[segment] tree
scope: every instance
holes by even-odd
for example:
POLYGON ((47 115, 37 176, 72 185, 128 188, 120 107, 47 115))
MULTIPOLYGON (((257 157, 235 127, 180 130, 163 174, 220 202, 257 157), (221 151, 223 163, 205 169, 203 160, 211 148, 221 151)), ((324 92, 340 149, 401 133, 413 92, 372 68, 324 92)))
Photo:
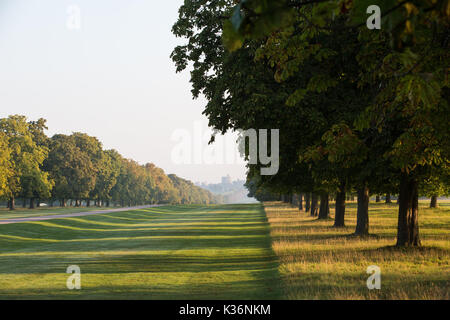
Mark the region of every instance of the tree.
POLYGON ((450 195, 450 185, 445 182, 450 180, 450 173, 449 166, 443 166, 439 173, 434 172, 428 179, 423 179, 419 185, 419 194, 427 197, 431 198, 430 204, 430 208, 438 208, 438 196, 446 196, 450 195))
POLYGON ((95 164, 97 174, 96 179, 96 183, 94 188, 90 194, 90 198, 95 199, 100 207, 102 201, 109 201, 111 198, 110 193, 113 187, 116 185, 118 176, 119 176, 120 168, 117 159, 117 151, 113 150, 108 150, 106 151, 101 151, 100 155, 95 164))
POLYGON ((11 174, 8 180, 7 196, 9 197, 9 205, 11 210, 15 210, 15 198, 21 195, 25 191, 27 196, 48 196, 53 184, 49 178, 48 173, 42 171, 42 165, 48 153, 48 149, 42 145, 38 145, 39 141, 35 141, 34 131, 32 131, 33 126, 27 120, 25 116, 13 115, 6 118, 0 119, 0 130, 8 139, 8 144, 11 151, 11 174))
POLYGON ((345 183, 340 185, 336 195, 335 208, 335 218, 334 227, 344 227, 345 225, 345 220, 346 194, 345 183))
POLYGON ((81 133, 75 133, 69 136, 58 134, 51 138, 49 155, 45 165, 56 185, 53 194, 53 198, 61 199, 59 200, 64 207, 66 199, 72 199, 76 200, 76 205, 80 207, 82 199, 88 199, 90 192, 94 189, 97 175, 97 171, 94 162, 98 159, 101 149, 101 144, 94 138, 81 133))
POLYGON ((249 191, 248 196, 256 199, 261 202, 266 201, 277 201, 281 198, 279 195, 270 191, 262 182, 261 176, 256 174, 254 170, 253 175, 250 171, 247 175, 247 179, 245 185, 249 191))
POLYGON ((173 185, 178 192, 178 201, 182 204, 207 204, 216 203, 217 201, 213 195, 208 191, 196 186, 191 182, 187 180, 181 178, 173 174, 169 174, 168 176, 172 181, 173 185))
POLYGON ((11 153, 12 151, 9 146, 8 139, 4 132, 0 131, 0 198, 6 196, 10 193, 8 185, 8 182, 11 178, 13 174, 10 161, 11 161, 11 153))
POLYGON ((151 176, 155 184, 155 191, 154 191, 156 203, 174 203, 179 202, 178 193, 173 184, 171 179, 166 175, 162 169, 157 167, 152 163, 148 163, 144 166, 151 176))
POLYGON ((77 201, 77 205, 79 206, 82 199, 89 199, 91 194, 95 187, 102 154, 102 146, 98 139, 90 136, 84 133, 79 133, 75 132, 71 136, 76 149, 79 150, 76 156, 77 165, 72 177, 74 180, 72 191, 74 197, 77 201))
POLYGON ((52 180, 55 182, 55 186, 52 192, 52 201, 58 199, 61 206, 66 207, 66 200, 71 198, 73 196, 72 189, 72 175, 74 172, 74 166, 78 166, 73 156, 78 150, 70 136, 60 134, 56 134, 50 140, 50 149, 48 157, 44 163, 45 170, 49 172, 52 180))
MULTIPOLYGON (((38 198, 38 207, 41 200, 50 198, 52 189, 54 186, 54 181, 49 178, 49 173, 45 171, 43 163, 39 168, 39 170, 33 170, 30 175, 22 176, 22 190, 21 195, 24 199, 24 206, 25 204, 25 199, 30 197, 30 209, 35 209, 35 199, 38 198)), ((46 119, 41 118, 36 121, 32 121, 28 122, 30 131, 32 135, 33 139, 37 146, 44 149, 46 153, 45 157, 47 157, 49 150, 49 140, 44 131, 48 129, 46 125, 46 119)))

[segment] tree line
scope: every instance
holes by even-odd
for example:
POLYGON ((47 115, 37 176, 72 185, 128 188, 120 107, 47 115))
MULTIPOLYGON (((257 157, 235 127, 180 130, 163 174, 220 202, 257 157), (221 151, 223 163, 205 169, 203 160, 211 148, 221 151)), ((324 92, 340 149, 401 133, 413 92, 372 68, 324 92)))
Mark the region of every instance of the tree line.
POLYGON ((310 211, 320 219, 328 218, 330 196, 336 200, 335 227, 344 227, 345 204, 349 194, 356 194, 358 203, 356 235, 367 235, 369 231, 369 196, 399 194, 397 246, 420 246, 418 195, 436 196, 449 194, 450 175, 449 84, 448 70, 449 53, 449 1, 384 1, 360 0, 356 1, 220 0, 197 1, 186 0, 179 10, 179 16, 171 31, 177 36, 186 39, 186 43, 175 48, 171 56, 179 72, 192 65, 191 80, 194 99, 202 95, 207 99, 204 112, 209 119, 209 125, 221 133, 236 129, 271 128, 280 130, 280 170, 275 176, 260 176, 260 165, 248 165, 247 184, 251 195, 261 199, 279 199, 279 195, 305 195, 310 211), (371 30, 366 27, 367 8, 373 4, 381 6, 381 30, 371 30))
POLYGON ((46 201, 51 207, 56 203, 63 207, 70 205, 79 206, 106 206, 115 205, 126 206, 150 204, 205 204, 216 203, 216 197, 208 191, 196 186, 191 182, 172 174, 167 176, 163 170, 150 163, 142 165, 133 160, 124 158, 115 150, 104 150, 100 141, 96 138, 83 133, 76 132, 70 135, 59 134, 49 137, 45 134, 47 120, 28 121, 26 117, 21 115, 13 115, 0 119, 0 199, 6 200, 8 208, 14 210, 16 206, 16 199, 22 199, 22 205, 32 209, 46 201))

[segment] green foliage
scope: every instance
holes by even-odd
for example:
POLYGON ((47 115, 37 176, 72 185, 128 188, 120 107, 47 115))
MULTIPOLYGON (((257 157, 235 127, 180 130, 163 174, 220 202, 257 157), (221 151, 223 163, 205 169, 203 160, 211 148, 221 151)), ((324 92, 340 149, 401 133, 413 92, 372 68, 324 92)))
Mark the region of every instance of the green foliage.
POLYGON ((322 138, 324 145, 315 148, 313 147, 306 152, 304 156, 305 160, 311 160, 316 161, 321 160, 326 156, 329 163, 346 169, 353 168, 365 160, 367 156, 368 149, 357 135, 351 130, 349 126, 342 122, 341 124, 333 125, 331 129, 324 134, 322 138))
POLYGON ((8 186, 8 182, 11 178, 13 174, 10 161, 11 159, 11 149, 9 148, 8 139, 5 133, 0 131, 0 198, 10 193, 8 186))
POLYGON ((276 30, 282 25, 289 25, 293 17, 293 10, 286 5, 288 1, 280 0, 282 1, 241 0, 233 7, 231 18, 224 23, 224 43, 230 51, 235 51, 241 47, 246 39, 259 39, 276 30))
MULTIPOLYGON (((384 121, 386 113, 391 113, 396 109, 396 120, 405 126, 391 139, 392 143, 385 151, 385 157, 390 160, 393 166, 405 171, 410 172, 420 167, 438 165, 442 161, 445 144, 446 130, 438 131, 444 126, 439 122, 446 118, 437 119, 433 114, 448 110, 448 99, 443 99, 445 94, 442 90, 448 90, 448 77, 444 61, 448 61, 448 42, 445 35, 449 23, 450 9, 449 1, 401 1, 383 0, 343 2, 318 2, 310 5, 294 4, 297 17, 289 26, 280 23, 270 31, 261 28, 253 35, 260 37, 262 32, 267 39, 264 45, 258 49, 258 57, 268 58, 269 66, 277 68, 275 79, 281 82, 304 71, 307 64, 317 71, 310 77, 305 86, 297 88, 286 101, 290 107, 302 102, 310 92, 324 93, 335 87, 349 75, 344 73, 333 78, 328 72, 321 74, 311 58, 324 65, 327 59, 342 57, 342 51, 335 47, 327 47, 324 42, 326 36, 331 34, 338 39, 345 38, 340 33, 356 29, 359 33, 360 50, 356 54, 362 70, 352 79, 362 88, 379 83, 379 89, 373 104, 361 112, 355 114, 354 121, 357 130, 373 129, 374 124, 380 135, 386 129, 384 121), (366 31, 365 22, 368 16, 366 10, 369 5, 379 5, 383 16, 381 31, 366 31), (340 18, 344 18, 344 25, 335 25, 340 18), (380 106, 386 109, 380 114, 380 106)), ((236 24, 232 18, 236 32, 246 35, 249 25, 254 26, 255 21, 243 20, 236 24)), ((234 9, 249 12, 251 16, 255 11, 250 7, 238 4, 234 9)), ((255 20, 266 20, 270 12, 262 12, 255 16, 255 20)), ((282 3, 278 1, 267 1, 271 3, 282 3)), ((226 38, 227 30, 223 30, 226 38)), ((444 151, 448 156, 448 148, 444 151)), ((334 67, 339 62, 334 61, 334 67)))
POLYGON ((97 173, 96 176, 96 183, 94 188, 91 192, 90 197, 94 199, 101 200, 108 200, 112 198, 110 194, 112 189, 117 183, 117 179, 119 175, 120 171, 120 155, 114 150, 109 150, 103 151, 102 149, 100 156, 96 164, 97 173))
POLYGON ((40 141, 35 140, 37 133, 43 125, 42 122, 38 125, 28 123, 26 117, 17 115, 13 115, 6 118, 0 119, 0 130, 7 139, 8 143, 8 149, 11 151, 9 164, 10 172, 7 185, 3 192, 8 198, 14 198, 23 195, 31 197, 48 197, 54 183, 50 180, 47 172, 42 171, 42 166, 44 161, 48 154, 48 148, 40 141))
POLYGON ((191 182, 187 180, 181 178, 173 174, 169 174, 168 176, 171 180, 174 186, 178 192, 178 201, 182 204, 206 204, 217 203, 217 199, 213 194, 206 190, 196 186, 191 182))
POLYGON ((245 184, 249 192, 247 197, 252 197, 262 202, 265 201, 275 201, 279 200, 279 195, 269 191, 267 187, 264 187, 261 177, 257 175, 253 176, 248 175, 247 180, 245 184))
POLYGON ((17 197, 46 200, 59 200, 63 206, 68 199, 75 200, 79 206, 82 200, 88 201, 96 200, 98 205, 112 200, 123 205, 129 205, 163 203, 187 203, 208 204, 216 201, 208 191, 193 186, 186 194, 176 187, 182 187, 186 184, 191 185, 189 181, 183 179, 183 185, 174 186, 172 180, 159 168, 152 164, 141 165, 132 160, 124 159, 116 150, 103 150, 101 142, 96 138, 83 133, 74 133, 70 135, 57 134, 50 138, 45 135, 46 125, 44 119, 28 122, 24 116, 15 115, 4 119, 0 119, 0 197, 4 198, 13 199, 17 197))
POLYGON ((46 167, 57 184, 52 197, 59 199, 88 199, 90 193, 95 187, 97 171, 94 164, 95 157, 101 149, 101 145, 96 139, 80 133, 75 133, 69 136, 59 134, 52 137, 49 157, 46 163, 46 167))

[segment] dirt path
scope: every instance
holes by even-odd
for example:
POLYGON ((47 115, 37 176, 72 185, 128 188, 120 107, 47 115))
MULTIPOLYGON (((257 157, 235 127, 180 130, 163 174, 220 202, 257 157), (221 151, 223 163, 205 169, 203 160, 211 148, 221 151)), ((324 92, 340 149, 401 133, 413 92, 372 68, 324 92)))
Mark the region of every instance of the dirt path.
POLYGON ((104 214, 118 212, 129 211, 147 208, 158 207, 163 205, 146 205, 148 206, 143 206, 129 207, 113 209, 102 210, 83 212, 72 213, 55 215, 40 216, 36 217, 22 218, 14 218, 10 219, 0 220, 0 224, 8 224, 25 222, 30 221, 39 221, 55 219, 62 218, 75 217, 91 215, 98 214, 104 214))

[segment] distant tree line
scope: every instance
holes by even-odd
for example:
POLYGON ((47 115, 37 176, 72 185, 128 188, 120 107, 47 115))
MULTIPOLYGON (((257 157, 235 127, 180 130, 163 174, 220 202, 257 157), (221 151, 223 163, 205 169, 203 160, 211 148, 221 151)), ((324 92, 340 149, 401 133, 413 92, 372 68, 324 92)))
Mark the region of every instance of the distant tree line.
POLYGON ((57 204, 64 207, 69 205, 80 206, 110 206, 111 204, 123 206, 150 204, 209 204, 218 201, 213 194, 175 175, 166 175, 163 170, 150 163, 141 165, 134 161, 123 157, 115 150, 104 150, 101 143, 97 138, 78 132, 69 135, 57 134, 50 138, 45 133, 47 120, 27 121, 26 116, 12 115, 7 118, 0 119, 0 199, 7 200, 7 206, 13 211, 16 206, 16 199, 22 199, 22 206, 34 208, 44 201, 51 206, 57 204))

